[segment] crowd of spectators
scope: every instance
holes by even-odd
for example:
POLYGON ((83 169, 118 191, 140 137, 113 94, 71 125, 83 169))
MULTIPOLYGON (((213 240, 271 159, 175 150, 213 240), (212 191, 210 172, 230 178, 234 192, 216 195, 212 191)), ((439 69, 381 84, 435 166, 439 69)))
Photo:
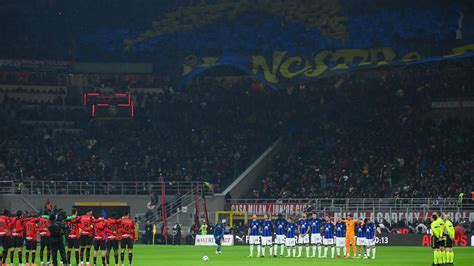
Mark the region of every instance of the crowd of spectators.
MULTIPOLYGON (((285 149, 274 159, 258 187, 252 193, 254 198, 334 198, 363 197, 456 197, 461 192, 468 193, 474 177, 474 164, 472 136, 474 132, 474 121, 470 118, 459 119, 456 115, 447 119, 437 119, 432 116, 431 103, 434 99, 447 99, 455 97, 468 97, 474 93, 470 67, 445 69, 433 67, 421 67, 356 76, 346 80, 338 78, 331 83, 338 86, 330 88, 318 83, 319 89, 309 88, 302 86, 293 91, 291 97, 296 97, 299 104, 295 132, 288 137, 285 149)), ((469 109, 460 111, 468 113, 469 109)))
POLYGON ((84 109, 54 103, 34 105, 10 98, 0 107, 0 115, 4 122, 0 130, 1 138, 0 173, 7 179, 107 181, 105 180, 158 181, 163 175, 167 180, 188 181, 200 180, 211 183, 216 191, 228 184, 280 136, 284 136, 285 148, 278 154, 253 194, 257 198, 354 197, 412 197, 455 196, 471 184, 474 169, 471 137, 474 130, 472 119, 433 119, 430 105, 433 100, 451 97, 467 97, 473 94, 471 68, 455 66, 445 69, 434 66, 394 70, 372 71, 328 78, 312 83, 291 86, 280 90, 270 90, 249 79, 229 80, 206 77, 195 80, 184 91, 166 87, 151 93, 138 92, 133 95, 138 107, 135 118, 128 120, 112 121, 92 120, 84 109), (81 129, 73 132, 59 131, 33 123, 22 123, 26 120, 70 121, 61 126, 81 129), (434 181, 450 184, 446 187, 433 186, 434 181))

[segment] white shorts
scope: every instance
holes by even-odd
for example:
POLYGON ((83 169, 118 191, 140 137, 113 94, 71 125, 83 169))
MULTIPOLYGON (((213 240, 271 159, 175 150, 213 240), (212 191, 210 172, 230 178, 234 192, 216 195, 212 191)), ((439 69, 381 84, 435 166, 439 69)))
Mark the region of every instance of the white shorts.
POLYGON ((373 239, 366 239, 365 243, 366 245, 366 246, 370 247, 375 246, 376 243, 375 238, 373 239))
POLYGON ((264 246, 272 246, 272 236, 262 236, 262 241, 261 245, 264 246))
POLYGON ((339 247, 345 247, 345 237, 336 237, 336 246, 339 247))
POLYGON ((260 236, 250 236, 249 239, 249 244, 252 245, 259 245, 260 243, 260 236))
POLYGON ((356 245, 359 246, 364 246, 366 245, 365 243, 365 239, 366 241, 365 237, 357 237, 356 240, 356 245))
POLYGON ((312 234, 311 237, 311 244, 315 245, 316 244, 320 245, 322 242, 322 236, 318 234, 312 234))
POLYGON ((298 244, 309 244, 309 235, 307 234, 303 236, 302 235, 298 236, 298 244))
POLYGON ((296 244, 296 240, 293 236, 293 238, 286 238, 286 246, 289 247, 294 247, 296 244))
POLYGON ((281 244, 279 245, 285 244, 285 235, 276 235, 275 242, 275 244, 281 244))
POLYGON ((332 238, 323 238, 323 245, 326 246, 330 246, 334 245, 334 239, 332 238))

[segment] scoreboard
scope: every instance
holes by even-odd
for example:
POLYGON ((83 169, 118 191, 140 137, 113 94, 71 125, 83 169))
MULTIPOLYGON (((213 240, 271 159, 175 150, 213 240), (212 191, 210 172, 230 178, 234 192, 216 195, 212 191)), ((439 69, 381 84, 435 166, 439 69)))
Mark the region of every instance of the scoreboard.
POLYGON ((135 117, 135 106, 130 94, 128 93, 102 94, 98 93, 85 93, 83 96, 83 103, 92 118, 105 119, 127 119, 135 117))

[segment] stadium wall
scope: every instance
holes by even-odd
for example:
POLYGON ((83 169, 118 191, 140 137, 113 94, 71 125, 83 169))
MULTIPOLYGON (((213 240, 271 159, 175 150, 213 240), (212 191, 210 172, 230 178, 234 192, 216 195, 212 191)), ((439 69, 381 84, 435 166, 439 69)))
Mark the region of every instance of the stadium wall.
POLYGON ((133 216, 137 213, 145 213, 147 210, 147 204, 150 200, 150 196, 146 195, 136 195, 132 196, 116 195, 99 196, 95 195, 94 196, 86 195, 73 195, 75 196, 67 195, 0 195, 0 209, 19 210, 27 210, 32 211, 33 207, 37 210, 43 210, 44 203, 49 199, 52 203, 52 204, 69 212, 74 205, 78 202, 108 203, 123 202, 127 203, 130 208, 131 215, 133 216))

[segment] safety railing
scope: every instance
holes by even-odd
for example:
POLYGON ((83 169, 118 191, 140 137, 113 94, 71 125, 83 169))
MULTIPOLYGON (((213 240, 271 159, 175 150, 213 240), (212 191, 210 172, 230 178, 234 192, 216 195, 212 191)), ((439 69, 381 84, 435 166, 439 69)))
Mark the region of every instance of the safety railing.
MULTIPOLYGON (((161 195, 161 182, 148 182, 144 181, 136 182, 103 181, 0 181, 0 194, 26 194, 49 195, 161 195)), ((165 193, 168 195, 183 195, 192 191, 196 191, 197 186, 200 195, 205 194, 205 195, 212 194, 211 189, 206 186, 201 182, 188 182, 166 181, 164 183, 165 193)))

